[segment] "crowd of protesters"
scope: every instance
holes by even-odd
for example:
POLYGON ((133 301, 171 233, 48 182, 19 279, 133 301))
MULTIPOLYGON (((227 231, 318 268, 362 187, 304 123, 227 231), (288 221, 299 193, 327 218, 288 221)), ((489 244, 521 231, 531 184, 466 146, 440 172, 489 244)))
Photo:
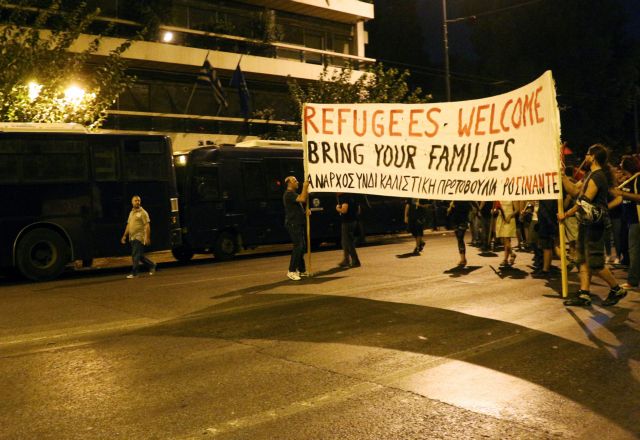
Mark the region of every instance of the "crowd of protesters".
MULTIPOLYGON (((579 270, 580 286, 564 303, 568 306, 587 306, 591 304, 590 284, 592 275, 597 275, 609 285, 609 294, 602 304, 606 306, 614 305, 627 295, 627 290, 638 288, 640 280, 640 159, 636 156, 624 156, 617 167, 609 163, 609 152, 602 144, 591 145, 580 167, 566 166, 562 178, 564 191, 563 212, 558 212, 558 200, 522 201, 458 201, 448 202, 419 199, 407 199, 404 211, 404 221, 415 242, 412 253, 419 256, 425 246, 424 229, 438 230, 438 211, 446 203, 447 227, 455 231, 459 257, 457 266, 463 269, 467 264, 465 237, 468 228, 471 232, 471 244, 485 253, 502 249, 501 269, 506 270, 514 266, 518 251, 532 252, 532 276, 538 278, 554 278, 560 270, 552 264, 554 256, 560 256, 560 221, 564 225, 565 241, 567 248, 567 270, 579 270), (628 277, 625 283, 619 284, 608 267, 608 263, 628 267, 628 277)), ((342 219, 342 232, 343 260, 338 264, 343 267, 359 267, 360 263, 354 244, 355 221, 358 213, 357 200, 353 195, 339 194, 336 209, 342 219)), ((301 245, 296 245, 289 274, 294 270, 298 273, 304 269, 304 265, 295 266, 294 260, 298 259, 301 245)), ((293 207, 291 200, 300 201, 301 197, 289 195, 288 213, 293 207)))

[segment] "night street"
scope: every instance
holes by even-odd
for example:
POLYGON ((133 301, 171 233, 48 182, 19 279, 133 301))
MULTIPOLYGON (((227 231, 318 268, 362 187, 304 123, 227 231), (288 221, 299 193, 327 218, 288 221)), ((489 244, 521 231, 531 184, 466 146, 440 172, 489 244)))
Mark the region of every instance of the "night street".
MULTIPOLYGON (((598 280, 591 291, 598 295, 592 308, 565 308, 558 296, 560 280, 548 281, 529 277, 530 254, 520 252, 513 269, 499 272, 500 254, 478 255, 476 248, 468 248, 469 267, 453 271, 458 250, 452 233, 427 235, 427 246, 421 256, 411 256, 412 242, 408 237, 388 237, 358 249, 363 267, 345 270, 336 268, 342 252, 329 248, 313 254, 313 278, 296 282, 285 279, 289 255, 286 250, 241 256, 227 263, 203 258, 185 266, 162 261, 156 275, 127 280, 128 266, 68 274, 54 282, 36 283, 0 279, 0 376, 2 380, 0 407, 0 439, 378 439, 491 438, 495 439, 574 438, 632 439, 640 436, 640 294, 632 292, 615 307, 600 307, 607 290, 598 280)), ((577 272, 570 273, 570 288, 575 288, 577 272)))

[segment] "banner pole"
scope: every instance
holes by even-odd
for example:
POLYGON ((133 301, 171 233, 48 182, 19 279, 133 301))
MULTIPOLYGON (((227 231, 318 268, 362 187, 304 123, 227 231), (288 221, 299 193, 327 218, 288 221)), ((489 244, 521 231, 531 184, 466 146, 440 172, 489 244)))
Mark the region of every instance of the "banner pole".
MULTIPOLYGON (((311 277, 312 275, 313 277, 311 252, 310 221, 310 216, 308 213, 310 209, 309 202, 309 194, 307 191, 307 195, 305 203, 306 231, 307 245, 307 271, 311 277)), ((304 173, 304 182, 306 182, 308 177, 308 169, 307 138, 306 131, 303 124, 302 129, 302 138, 304 173)), ((304 113, 305 109, 303 104, 302 111, 302 119, 304 122, 304 113)))
MULTIPOLYGON (((564 152, 561 141, 560 121, 555 90, 555 82, 550 74, 551 78, 551 89, 553 92, 555 121, 554 121, 556 145, 557 150, 556 157, 558 169, 558 175, 560 179, 560 184, 558 201, 558 213, 564 217, 564 191, 562 179, 563 174, 564 152)), ((559 223, 559 241, 561 264, 561 294, 564 299, 568 296, 568 278, 567 263, 566 246, 565 225, 563 221, 559 223)))
POLYGON ((624 182, 618 185, 617 188, 620 189, 624 187, 630 182, 637 178, 640 174, 640 172, 639 172, 637 173, 636 173, 628 179, 624 181, 624 182))

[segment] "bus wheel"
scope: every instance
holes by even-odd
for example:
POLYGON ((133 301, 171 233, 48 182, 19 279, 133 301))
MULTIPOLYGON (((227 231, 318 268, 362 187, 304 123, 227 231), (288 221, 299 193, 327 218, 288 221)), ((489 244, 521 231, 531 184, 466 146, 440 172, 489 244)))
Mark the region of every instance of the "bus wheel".
POLYGON ((237 246, 236 239, 235 235, 230 232, 223 232, 219 234, 214 244, 213 253, 216 259, 223 260, 227 260, 233 258, 233 257, 237 251, 237 246))
POLYGON ((60 275, 63 271, 70 258, 70 251, 69 247, 63 238, 57 233, 48 229, 36 229, 29 232, 22 238, 18 244, 16 254, 17 267, 22 275, 29 279, 39 281, 53 279, 60 275))
POLYGON ((172 249, 172 253, 174 257, 177 261, 185 263, 190 261, 194 255, 194 253, 189 247, 185 246, 181 246, 172 249))

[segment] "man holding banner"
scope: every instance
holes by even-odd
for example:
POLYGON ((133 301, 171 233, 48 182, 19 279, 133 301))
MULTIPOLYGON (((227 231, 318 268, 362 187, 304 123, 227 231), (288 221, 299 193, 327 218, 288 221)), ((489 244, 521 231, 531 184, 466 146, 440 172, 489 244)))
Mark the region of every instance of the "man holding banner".
POLYGON ((293 246, 287 277, 294 281, 299 281, 301 277, 306 275, 306 268, 304 259, 305 245, 305 213, 301 203, 306 202, 308 194, 308 182, 303 182, 303 188, 300 194, 296 192, 298 188, 299 184, 295 176, 287 176, 284 181, 287 189, 283 195, 283 202, 285 210, 285 225, 292 240, 293 246))

